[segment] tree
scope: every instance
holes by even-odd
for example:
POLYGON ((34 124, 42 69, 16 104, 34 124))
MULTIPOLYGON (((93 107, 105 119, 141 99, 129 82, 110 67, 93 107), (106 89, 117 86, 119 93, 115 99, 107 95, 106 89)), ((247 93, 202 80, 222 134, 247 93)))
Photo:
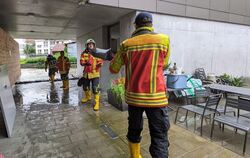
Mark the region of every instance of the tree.
POLYGON ((30 56, 35 54, 36 52, 35 45, 26 44, 24 48, 24 53, 26 56, 30 56))

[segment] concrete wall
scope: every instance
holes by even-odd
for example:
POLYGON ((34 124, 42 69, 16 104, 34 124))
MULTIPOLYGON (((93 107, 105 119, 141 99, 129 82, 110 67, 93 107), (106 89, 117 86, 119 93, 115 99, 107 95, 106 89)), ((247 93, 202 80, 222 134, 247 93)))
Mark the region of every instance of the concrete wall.
POLYGON ((163 15, 157 14, 153 14, 155 31, 159 33, 164 33, 169 35, 171 40, 171 55, 170 62, 176 62, 178 67, 179 66, 183 67, 187 73, 192 73, 194 69, 200 67, 204 67, 207 73, 212 72, 218 75, 221 74, 226 73, 238 76, 245 76, 250 77, 250 71, 250 27, 241 25, 224 23, 220 22, 216 22, 186 18, 163 15))
POLYGON ((13 86, 20 76, 21 75, 21 71, 19 61, 20 57, 19 52, 19 47, 17 42, 7 33, 2 29, 0 27, 0 65, 3 64, 7 64, 9 76, 10 82, 12 86, 13 86))
POLYGON ((138 10, 144 10, 157 13, 161 13, 165 14, 189 17, 204 19, 215 21, 220 21, 232 23, 237 23, 241 24, 250 25, 250 0, 135 0, 89 0, 90 3, 105 5, 116 7, 133 9, 138 10))

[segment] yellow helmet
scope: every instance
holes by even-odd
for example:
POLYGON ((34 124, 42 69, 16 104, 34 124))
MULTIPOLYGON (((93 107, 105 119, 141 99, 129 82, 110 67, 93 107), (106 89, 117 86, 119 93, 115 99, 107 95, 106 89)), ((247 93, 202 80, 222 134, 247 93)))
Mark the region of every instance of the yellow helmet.
POLYGON ((96 45, 96 42, 92 39, 88 39, 85 44, 86 48, 89 43, 94 43, 92 44, 96 45))

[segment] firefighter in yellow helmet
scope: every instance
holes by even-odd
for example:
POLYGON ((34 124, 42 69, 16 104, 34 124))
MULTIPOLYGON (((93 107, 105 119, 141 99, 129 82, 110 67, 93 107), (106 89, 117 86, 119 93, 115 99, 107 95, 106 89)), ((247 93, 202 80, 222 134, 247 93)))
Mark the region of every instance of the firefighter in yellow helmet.
POLYGON ((82 53, 81 55, 80 62, 81 65, 84 66, 83 74, 84 80, 83 85, 83 89, 85 93, 85 98, 84 98, 80 101, 83 103, 85 103, 91 100, 91 97, 90 82, 91 84, 92 91, 94 95, 95 104, 93 108, 96 111, 98 111, 100 106, 100 90, 99 85, 100 71, 101 67, 103 64, 103 60, 99 58, 95 57, 90 53, 93 52, 94 52, 96 48, 96 44, 94 40, 92 39, 88 39, 85 44, 86 48, 82 53))

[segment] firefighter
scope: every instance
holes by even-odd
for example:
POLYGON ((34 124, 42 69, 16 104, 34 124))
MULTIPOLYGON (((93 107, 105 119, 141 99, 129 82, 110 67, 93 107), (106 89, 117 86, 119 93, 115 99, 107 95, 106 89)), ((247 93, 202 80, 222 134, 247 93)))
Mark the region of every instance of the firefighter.
POLYGON ((149 150, 152 157, 157 158, 164 158, 168 157, 168 148, 169 144, 168 139, 168 131, 170 126, 166 107, 168 104, 168 100, 166 96, 166 84, 163 73, 164 68, 167 66, 170 54, 169 39, 167 35, 155 33, 152 24, 153 19, 151 14, 147 12, 141 12, 136 17, 134 22, 136 29, 133 33, 132 37, 122 42, 120 49, 116 54, 111 62, 109 68, 112 73, 118 73, 123 65, 125 65, 126 78, 125 85, 125 100, 128 105, 128 129, 127 138, 129 142, 130 153, 132 158, 141 158, 140 150, 141 132, 143 129, 143 111, 147 115, 151 139, 151 142, 149 150))
POLYGON ((58 69, 61 76, 61 79, 63 84, 61 88, 65 89, 63 90, 68 90, 69 88, 69 78, 68 76, 70 68, 70 62, 68 57, 64 56, 64 51, 62 51, 61 50, 60 55, 57 60, 57 64, 56 64, 58 69))
POLYGON ((92 91, 94 95, 95 104, 93 108, 96 111, 98 111, 100 106, 100 90, 99 85, 100 71, 101 67, 103 64, 103 60, 99 58, 95 57, 90 53, 96 50, 96 44, 94 40, 92 39, 88 39, 85 44, 86 49, 82 52, 80 60, 80 63, 83 67, 84 65, 83 76, 84 80, 83 85, 83 89, 85 93, 85 98, 84 98, 80 101, 83 103, 85 103, 91 100, 91 95, 90 84, 91 82, 92 87, 92 91))
POLYGON ((48 68, 49 69, 48 74, 48 75, 50 79, 51 83, 53 83, 55 78, 55 73, 57 72, 56 63, 56 58, 49 54, 47 57, 45 64, 45 71, 46 73, 48 68))

